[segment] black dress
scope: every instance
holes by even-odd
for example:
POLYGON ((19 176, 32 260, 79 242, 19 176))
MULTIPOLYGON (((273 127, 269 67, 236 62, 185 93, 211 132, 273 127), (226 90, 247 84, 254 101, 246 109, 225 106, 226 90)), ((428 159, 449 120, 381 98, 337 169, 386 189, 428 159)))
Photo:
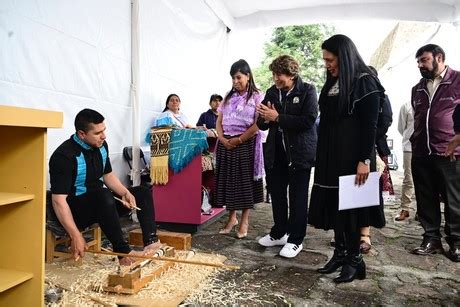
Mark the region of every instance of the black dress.
POLYGON ((353 94, 350 99, 351 103, 346 111, 338 112, 339 104, 338 87, 335 91, 327 89, 322 92, 319 101, 321 117, 319 127, 319 132, 314 180, 309 210, 309 223, 316 228, 327 230, 340 228, 346 231, 359 231, 359 227, 372 226, 380 228, 385 225, 382 198, 379 206, 338 211, 338 188, 339 176, 356 174, 357 166, 360 161, 370 158, 371 162, 370 168, 371 172, 376 170, 375 155, 375 135, 378 113, 381 103, 381 98, 384 90, 376 79, 369 75, 364 75, 356 81, 353 94))

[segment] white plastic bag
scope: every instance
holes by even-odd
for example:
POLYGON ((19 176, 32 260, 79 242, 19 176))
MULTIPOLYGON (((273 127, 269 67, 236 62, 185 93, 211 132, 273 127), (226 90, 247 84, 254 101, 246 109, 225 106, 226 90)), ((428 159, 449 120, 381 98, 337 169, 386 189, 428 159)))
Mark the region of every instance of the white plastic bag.
POLYGON ((212 209, 211 205, 209 201, 209 192, 203 185, 202 188, 202 204, 201 208, 202 214, 208 215, 212 214, 212 209))

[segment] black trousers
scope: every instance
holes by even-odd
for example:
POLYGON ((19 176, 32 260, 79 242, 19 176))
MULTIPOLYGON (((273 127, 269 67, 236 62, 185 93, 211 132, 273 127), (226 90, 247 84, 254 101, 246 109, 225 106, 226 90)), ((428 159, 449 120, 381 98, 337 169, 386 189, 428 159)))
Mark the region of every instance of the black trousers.
POLYGON ((423 236, 427 238, 440 239, 442 236, 440 232, 441 217, 440 202, 440 194, 445 204, 444 216, 445 214, 445 228, 446 240, 449 245, 460 245, 460 156, 458 156, 456 161, 450 161, 448 157, 434 156, 419 157, 413 156, 411 164, 417 204, 417 211, 420 222, 425 231, 423 236))
POLYGON ((288 242, 299 245, 302 243, 306 234, 308 205, 308 191, 310 178, 311 168, 303 169, 294 169, 289 166, 284 151, 277 150, 275 160, 274 167, 270 169, 267 175, 270 183, 270 191, 272 199, 272 206, 274 225, 271 230, 270 235, 277 240, 286 234, 289 234, 288 242), (289 202, 288 199, 288 185, 289 187, 289 202))
MULTIPOLYGON (((267 195, 271 193, 270 186, 270 178, 268 174, 269 174, 270 170, 264 165, 265 172, 266 174, 265 179, 267 195)), ((265 157, 266 153, 267 148, 266 143, 263 143, 263 151, 265 157)))
MULTIPOLYGON (((119 219, 119 216, 123 216, 129 214, 131 210, 122 205, 120 202, 114 199, 114 194, 109 190, 104 188, 99 190, 88 192, 80 196, 70 196, 66 198, 70 208, 75 222, 78 228, 83 229, 95 223, 98 223, 105 235, 112 244, 115 252, 129 253, 131 250, 123 235, 119 219)), ((136 200, 136 204, 141 210, 136 212, 142 229, 143 239, 145 245, 156 241, 156 228, 153 203, 151 192, 148 188, 141 186, 129 188, 136 200)))

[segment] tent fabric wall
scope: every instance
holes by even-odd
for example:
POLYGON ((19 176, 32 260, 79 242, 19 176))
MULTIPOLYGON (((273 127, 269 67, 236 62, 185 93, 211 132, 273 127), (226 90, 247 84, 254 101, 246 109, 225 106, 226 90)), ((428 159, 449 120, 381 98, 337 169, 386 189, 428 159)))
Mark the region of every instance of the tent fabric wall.
MULTIPOLYGON (((131 2, 126 0, 76 1, 19 1, 8 0, 0 2, 0 104, 60 111, 64 113, 64 129, 50 129, 48 141, 48 158, 60 143, 74 133, 73 120, 78 111, 84 108, 92 108, 102 113, 106 119, 108 141, 114 170, 121 179, 126 180, 127 167, 122 158, 122 148, 133 144, 130 94, 131 74, 131 2)), ((140 80, 138 85, 140 106, 139 133, 142 141, 154 117, 163 109, 166 96, 173 91, 179 94, 183 102, 183 111, 195 122, 200 114, 207 109, 209 96, 215 92, 221 93, 227 87, 221 80, 227 77, 226 61, 227 37, 226 28, 205 3, 190 3, 186 1, 160 1, 140 1, 140 80)))
POLYGON ((227 75, 227 45, 228 37, 225 26, 216 16, 204 2, 181 0, 171 1, 160 0, 156 1, 140 1, 140 28, 141 52, 140 56, 141 78, 140 84, 141 122, 142 127, 150 127, 155 117, 163 110, 167 96, 171 93, 177 93, 181 99, 181 111, 195 124, 200 114, 209 108, 209 98, 211 94, 216 93, 224 94, 230 87, 227 75))
POLYGON ((460 22, 460 0, 438 0, 428 1, 406 0, 388 0, 384 1, 372 0, 368 1, 350 0, 287 0, 283 1, 273 0, 254 0, 250 1, 240 0, 213 0, 221 2, 228 12, 224 13, 219 10, 219 14, 223 16, 228 15, 233 16, 232 24, 235 30, 262 27, 286 26, 300 24, 322 23, 339 20, 374 19, 386 19, 434 22, 460 22))
MULTIPOLYGON (((105 115, 110 152, 115 172, 121 179, 126 179, 127 167, 122 160, 122 148, 133 144, 132 130, 137 129, 141 140, 163 107, 168 94, 174 92, 182 98, 182 110, 194 124, 200 113, 207 109, 209 96, 213 93, 225 94, 232 86, 228 74, 230 65, 236 58, 230 58, 229 51, 241 42, 230 39, 234 33, 262 26, 274 26, 307 23, 316 21, 329 22, 346 19, 379 18, 406 18, 412 20, 437 21, 456 23, 460 20, 459 0, 420 1, 410 0, 363 1, 353 0, 287 0, 283 1, 271 0, 205 0, 199 1, 177 0, 139 0, 140 76, 138 86, 139 102, 137 121, 132 119, 132 104, 130 100, 131 70, 131 0, 70 1, 48 0, 2 0, 0 4, 0 104, 60 111, 64 113, 64 129, 50 129, 48 141, 48 156, 65 139, 73 133, 73 119, 78 111, 87 107, 93 108, 105 115), (134 120, 140 128, 134 128, 134 120), (232 30, 229 34, 226 27, 232 30)), ((240 51, 252 47, 242 45, 240 51)), ((449 51, 448 62, 451 56, 455 53, 449 51)), ((142 140, 143 149, 148 148, 142 140)), ((254 68, 256 63, 250 63, 254 68)))
POLYGON ((129 93, 131 61, 130 56, 130 11, 130 2, 125 0, 77 1, 17 1, 9 0, 0 2, 0 104, 60 111, 64 112, 64 129, 50 129, 48 136, 48 157, 57 146, 74 132, 73 121, 78 110, 88 107, 98 110, 105 115, 110 148, 115 170, 123 166, 121 159, 122 147, 131 144, 130 128, 131 124, 130 117, 129 93))

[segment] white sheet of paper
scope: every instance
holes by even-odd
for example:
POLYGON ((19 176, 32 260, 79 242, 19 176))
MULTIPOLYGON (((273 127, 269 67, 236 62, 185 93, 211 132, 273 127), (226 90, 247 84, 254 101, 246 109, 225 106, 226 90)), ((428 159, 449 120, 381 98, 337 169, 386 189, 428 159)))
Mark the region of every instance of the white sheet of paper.
POLYGON ((380 205, 379 192, 379 180, 380 174, 377 172, 371 172, 365 184, 361 186, 355 185, 355 181, 356 175, 352 175, 342 176, 339 177, 339 210, 343 210, 366 207, 375 206, 380 205))

